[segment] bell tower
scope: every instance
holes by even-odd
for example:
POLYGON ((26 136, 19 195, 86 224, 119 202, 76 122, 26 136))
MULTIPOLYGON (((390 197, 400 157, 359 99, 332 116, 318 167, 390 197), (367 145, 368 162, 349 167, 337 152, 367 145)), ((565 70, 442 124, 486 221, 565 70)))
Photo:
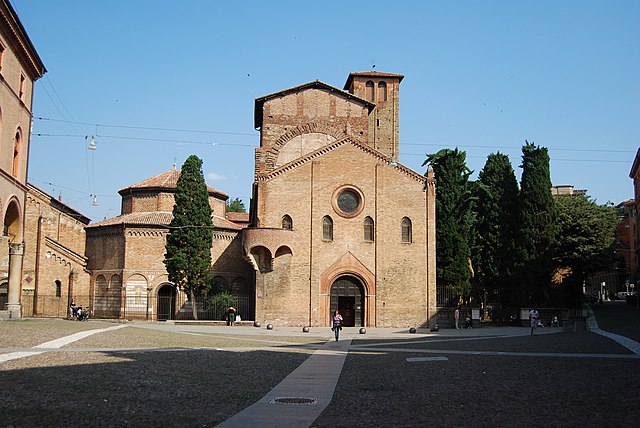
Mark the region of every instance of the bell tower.
POLYGON ((386 154, 395 160, 399 159, 399 87, 404 75, 372 71, 370 72, 351 72, 343 89, 358 97, 375 104, 374 108, 369 115, 368 144, 381 152, 386 154))

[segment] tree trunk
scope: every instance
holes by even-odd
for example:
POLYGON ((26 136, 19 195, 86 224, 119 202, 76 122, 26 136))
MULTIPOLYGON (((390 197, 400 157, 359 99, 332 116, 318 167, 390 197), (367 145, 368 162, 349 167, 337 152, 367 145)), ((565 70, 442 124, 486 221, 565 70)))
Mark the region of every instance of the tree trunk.
POLYGON ((195 299, 195 294, 193 288, 190 287, 190 291, 189 289, 190 294, 190 298, 192 305, 192 310, 193 318, 194 320, 198 320, 198 316, 197 303, 195 299))

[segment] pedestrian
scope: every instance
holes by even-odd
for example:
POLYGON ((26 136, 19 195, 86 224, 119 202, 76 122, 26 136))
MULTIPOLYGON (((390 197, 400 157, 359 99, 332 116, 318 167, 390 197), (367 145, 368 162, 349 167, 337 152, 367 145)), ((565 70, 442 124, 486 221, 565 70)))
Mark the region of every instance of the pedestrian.
POLYGON ((456 307, 454 314, 455 326, 456 329, 460 329, 459 322, 460 315, 460 311, 459 307, 456 307))
POLYGON ((467 315, 465 319, 465 329, 472 329, 473 325, 471 317, 471 314, 467 314, 467 315))
POLYGON ((233 326, 235 322, 235 316, 236 316, 235 312, 236 312, 234 307, 232 306, 231 305, 228 309, 227 314, 227 325, 229 326, 233 326))
POLYGON ((76 305, 75 300, 76 299, 72 298, 69 309, 69 319, 74 319, 76 316, 76 305))
POLYGON ((530 335, 534 335, 537 324, 538 326, 539 313, 535 307, 533 307, 529 312, 529 317, 531 329, 531 331, 530 335))
POLYGON ((339 340, 339 333, 342 328, 343 319, 338 310, 336 310, 332 318, 332 328, 331 328, 334 332, 336 342, 337 341, 339 340))

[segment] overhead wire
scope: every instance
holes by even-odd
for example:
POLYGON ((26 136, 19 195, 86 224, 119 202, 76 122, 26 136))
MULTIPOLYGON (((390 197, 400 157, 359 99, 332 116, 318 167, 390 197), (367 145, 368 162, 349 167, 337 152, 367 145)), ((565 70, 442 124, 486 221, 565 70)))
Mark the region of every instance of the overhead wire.
MULTIPOLYGON (((248 133, 224 131, 171 128, 126 125, 104 124, 74 121, 72 122, 78 124, 114 128, 146 130, 154 131, 181 132, 244 136, 250 136, 255 137, 256 133, 248 133)), ((129 140, 149 141, 179 143, 192 144, 236 146, 255 147, 255 144, 222 143, 217 141, 199 141, 179 139, 161 138, 138 137, 118 135, 98 135, 102 138, 107 138, 129 140)), ((521 150, 522 146, 480 145, 466 144, 462 145, 426 143, 400 142, 402 146, 445 147, 478 148, 484 148, 502 150, 510 149, 521 150)), ((596 153, 635 153, 635 150, 597 149, 575 148, 558 148, 545 146, 551 151, 591 152, 596 153)), ((37 133, 36 136, 47 137, 82 137, 85 135, 58 134, 37 133)), ((56 122, 71 123, 72 121, 41 117, 35 117, 33 119, 56 122)))

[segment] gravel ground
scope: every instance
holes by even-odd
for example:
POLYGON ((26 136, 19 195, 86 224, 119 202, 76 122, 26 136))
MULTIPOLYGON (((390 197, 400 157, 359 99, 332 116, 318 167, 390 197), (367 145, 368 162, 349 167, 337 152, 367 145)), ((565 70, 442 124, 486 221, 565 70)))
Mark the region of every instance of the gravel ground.
POLYGON ((109 322, 102 322, 98 321, 82 322, 58 319, 24 319, 17 321, 0 321, 0 349, 7 348, 27 348, 68 335, 82 331, 109 327, 117 324, 109 322))
MULTIPOLYGON (((475 329, 463 337, 451 338, 440 336, 429 338, 405 335, 397 339, 373 340, 365 336, 354 339, 331 404, 312 425, 316 427, 416 427, 420 426, 467 427, 561 426, 565 427, 638 426, 639 410, 640 359, 592 358, 465 354, 449 353, 445 351, 481 351, 631 355, 628 350, 606 337, 586 332, 514 337, 473 338, 475 329), (447 357, 439 361, 407 362, 407 357, 447 357)), ((261 398, 308 357, 314 346, 325 341, 322 337, 261 334, 242 335, 240 330, 218 333, 159 330, 152 325, 141 324, 87 337, 55 351, 0 363, 0 427, 33 427, 214 426, 261 398)), ((85 323, 57 320, 30 320, 0 323, 0 349, 5 353, 14 348, 25 348, 79 331, 118 325, 101 321, 85 323)), ((624 315, 638 320, 634 311, 624 315)))
MULTIPOLYGON (((313 350, 302 347, 284 347, 289 338, 272 337, 268 340, 252 340, 248 337, 234 339, 227 336, 175 333, 128 327, 88 337, 55 351, 0 363, 0 427, 48 427, 179 426, 214 426, 258 400, 303 362, 313 350), (91 348, 121 348, 112 351, 90 352, 91 348), (220 351, 215 348, 235 348, 244 352, 220 351), (248 350, 247 346, 257 346, 260 350, 248 350), (138 349, 134 348, 164 348, 160 350, 138 349)), ((2 338, 0 348, 22 348, 64 336, 80 330, 109 327, 117 324, 105 322, 76 323, 52 320, 30 320, 21 322, 0 323, 2 338), (31 336, 25 341, 25 331, 31 336)), ((317 338, 301 338, 294 342, 317 342, 317 338)))

